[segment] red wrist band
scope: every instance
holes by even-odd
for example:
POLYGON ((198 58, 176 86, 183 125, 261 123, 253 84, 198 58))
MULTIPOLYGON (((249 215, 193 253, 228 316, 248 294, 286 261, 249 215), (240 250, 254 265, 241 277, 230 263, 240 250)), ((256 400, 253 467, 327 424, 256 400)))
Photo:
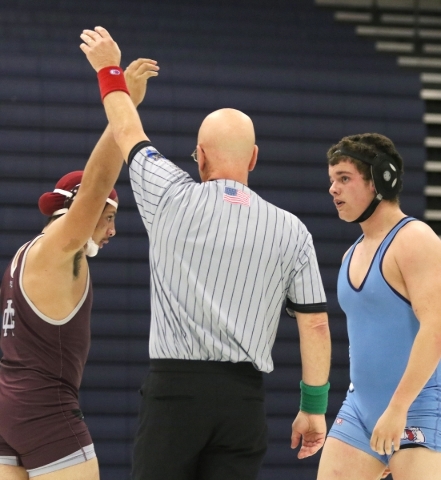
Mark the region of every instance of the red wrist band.
POLYGON ((130 95, 126 84, 123 71, 120 67, 116 66, 108 66, 110 67, 105 67, 100 70, 97 75, 98 77, 99 86, 102 102, 106 95, 114 91, 123 91, 130 95))

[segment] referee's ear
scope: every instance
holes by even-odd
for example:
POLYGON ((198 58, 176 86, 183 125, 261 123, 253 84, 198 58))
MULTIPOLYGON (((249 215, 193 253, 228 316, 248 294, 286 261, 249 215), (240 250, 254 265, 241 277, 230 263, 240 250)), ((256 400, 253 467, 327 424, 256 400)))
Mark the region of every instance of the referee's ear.
POLYGON ((252 157, 249 164, 248 169, 248 171, 250 171, 254 170, 257 160, 258 152, 258 146, 256 145, 254 145, 252 157))
POLYGON ((205 164, 206 159, 205 157, 205 153, 198 143, 196 150, 197 148, 197 161, 199 169, 199 170, 203 171, 205 164))

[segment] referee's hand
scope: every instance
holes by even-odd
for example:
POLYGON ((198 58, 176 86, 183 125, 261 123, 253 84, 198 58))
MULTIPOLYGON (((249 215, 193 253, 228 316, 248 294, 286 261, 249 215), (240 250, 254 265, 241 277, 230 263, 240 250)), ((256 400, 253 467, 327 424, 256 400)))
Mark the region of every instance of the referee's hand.
POLYGON ((322 415, 310 414, 300 411, 294 421, 292 425, 291 448, 297 448, 301 441, 301 447, 298 454, 298 458, 301 459, 308 457, 316 453, 323 445, 326 437, 327 428, 324 414, 322 415))
POLYGON ((99 26, 92 30, 85 29, 80 36, 83 42, 80 46, 80 48, 85 54, 91 65, 95 70, 97 72, 106 67, 111 66, 120 66, 121 52, 116 42, 112 38, 107 30, 99 26))

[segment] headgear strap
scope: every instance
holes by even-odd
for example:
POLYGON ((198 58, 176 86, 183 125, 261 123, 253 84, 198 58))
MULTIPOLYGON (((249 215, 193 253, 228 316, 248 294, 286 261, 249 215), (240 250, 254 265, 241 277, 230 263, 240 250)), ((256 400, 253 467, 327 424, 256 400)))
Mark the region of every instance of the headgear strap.
POLYGON ((376 192, 376 195, 364 212, 355 220, 350 223, 361 223, 368 219, 373 213, 380 202, 384 199, 389 200, 395 197, 401 189, 402 185, 401 176, 394 160, 391 156, 385 153, 376 153, 375 158, 369 158, 361 153, 342 147, 335 151, 333 155, 354 158, 370 166, 372 181, 376 192))

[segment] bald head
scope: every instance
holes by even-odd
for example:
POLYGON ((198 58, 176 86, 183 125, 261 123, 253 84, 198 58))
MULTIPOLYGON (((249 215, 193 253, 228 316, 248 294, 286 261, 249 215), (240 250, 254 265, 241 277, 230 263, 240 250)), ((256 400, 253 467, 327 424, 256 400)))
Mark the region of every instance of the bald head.
MULTIPOLYGON (((226 108, 214 112, 208 115, 203 121, 199 130, 198 139, 198 145, 202 151, 202 155, 205 161, 202 167, 208 170, 204 173, 215 173, 224 175, 218 178, 228 178, 236 172, 243 172, 247 175, 254 166, 253 156, 257 156, 257 148, 255 145, 255 136, 253 124, 250 118, 242 112, 234 109, 226 108), (252 168, 250 168, 250 162, 252 162, 252 168)), ((204 181, 203 175, 200 164, 200 169, 201 177, 204 181)))

